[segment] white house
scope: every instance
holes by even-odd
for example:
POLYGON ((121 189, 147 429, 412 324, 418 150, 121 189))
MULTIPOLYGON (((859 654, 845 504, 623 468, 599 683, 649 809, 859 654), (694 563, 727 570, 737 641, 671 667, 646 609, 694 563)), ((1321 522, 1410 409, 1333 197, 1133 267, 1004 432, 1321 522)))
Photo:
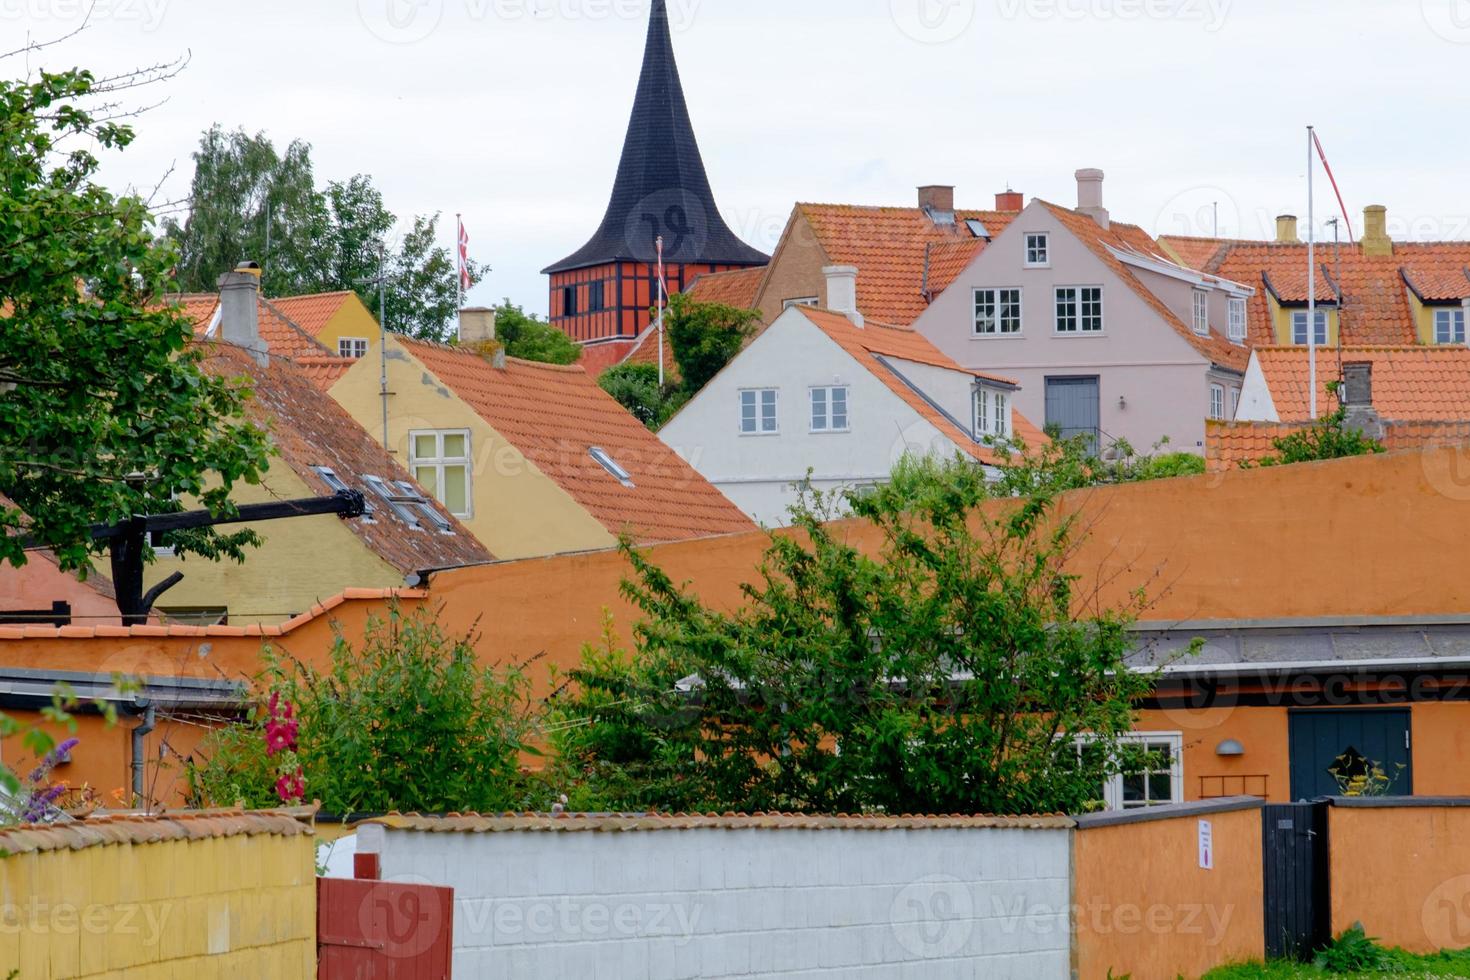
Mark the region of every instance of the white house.
POLYGON ((987 438, 1015 439, 1035 446, 1046 437, 1014 408, 1018 386, 1008 379, 962 368, 913 330, 865 322, 855 308, 856 268, 829 267, 827 274, 829 302, 844 313, 793 305, 743 351, 662 429, 660 437, 753 519, 768 526, 784 526, 802 481, 822 490, 868 486, 886 481, 894 464, 905 454, 967 455, 987 467, 1001 464, 987 438))

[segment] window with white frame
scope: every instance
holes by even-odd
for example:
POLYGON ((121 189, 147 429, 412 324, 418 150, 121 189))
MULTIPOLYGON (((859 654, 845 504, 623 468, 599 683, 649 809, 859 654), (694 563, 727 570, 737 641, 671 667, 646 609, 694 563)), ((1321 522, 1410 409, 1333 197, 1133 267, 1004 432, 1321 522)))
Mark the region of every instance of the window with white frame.
POLYGON ((993 413, 992 408, 992 394, 989 388, 977 387, 974 394, 974 415, 973 430, 975 439, 981 439, 990 434, 991 430, 993 413))
MULTIPOLYGON (((1108 810, 1132 810, 1183 802, 1183 738, 1181 733, 1134 732, 1124 735, 1119 739, 1120 747, 1127 749, 1130 757, 1137 756, 1136 764, 1123 767, 1125 771, 1113 774, 1098 789, 1100 798, 1108 810)), ((1096 745, 1086 736, 1078 736, 1078 751, 1085 753, 1090 745, 1096 745)))
POLYGON ((1463 308, 1458 310, 1443 309, 1435 311, 1435 323, 1436 343, 1443 345, 1465 344, 1467 340, 1466 325, 1466 312, 1463 308))
POLYGON ((811 420, 811 432, 849 432, 848 398, 849 390, 846 386, 829 386, 810 388, 811 420))
POLYGON ((359 359, 365 356, 368 350, 368 340, 364 338, 348 337, 343 337, 338 340, 339 356, 346 358, 359 359))
POLYGON ((1209 335, 1209 296, 1207 291, 1201 290, 1193 290, 1193 328, 1196 333, 1202 335, 1209 335))
POLYGON ((1225 416, 1225 389, 1223 385, 1217 384, 1210 384, 1210 399, 1209 418, 1213 420, 1223 420, 1225 416))
POLYGON ((991 433, 998 439, 1009 439, 1011 435, 1011 423, 1012 415, 1009 403, 1009 395, 1003 392, 994 392, 994 418, 992 422, 991 433))
POLYGON ((975 303, 974 335, 979 336, 1014 335, 1022 331, 1021 289, 1016 288, 978 288, 974 291, 975 303))
MULTIPOLYGON (((1307 328, 1309 313, 1305 311, 1295 311, 1293 315, 1293 343, 1305 346, 1309 343, 1307 328)), ((1319 346, 1326 346, 1328 342, 1328 312, 1319 309, 1315 315, 1315 343, 1319 346)))
POLYGON ((815 307, 819 305, 819 298, 815 296, 807 297, 791 298, 783 300, 783 311, 794 307, 815 307))
POLYGON ((1228 420, 1233 420, 1237 417, 1241 395, 1241 388, 1230 387, 1230 403, 1228 420))
POLYGON ((1027 233, 1026 238, 1026 247, 1025 266, 1035 268, 1049 267, 1049 235, 1045 233, 1027 233))
POLYGON ((975 388, 974 397, 974 418, 973 423, 974 437, 978 440, 992 437, 999 440, 1009 439, 1011 435, 1011 413, 1008 394, 980 385, 975 388))
POLYGON ((1062 334, 1100 333, 1103 329, 1103 303, 1101 287, 1085 287, 1068 286, 1056 288, 1056 332, 1062 334))
POLYGON ((745 435, 769 435, 778 433, 777 409, 778 399, 777 389, 748 389, 740 391, 740 432, 745 435))
POLYGON ((456 517, 470 517, 473 509, 471 479, 471 441, 469 430, 447 430, 443 431, 414 431, 410 433, 410 470, 417 482, 456 517))
POLYGON ((1234 297, 1229 300, 1229 314, 1228 335, 1230 340, 1236 342, 1242 342, 1246 339, 1247 329, 1247 302, 1245 298, 1234 297))

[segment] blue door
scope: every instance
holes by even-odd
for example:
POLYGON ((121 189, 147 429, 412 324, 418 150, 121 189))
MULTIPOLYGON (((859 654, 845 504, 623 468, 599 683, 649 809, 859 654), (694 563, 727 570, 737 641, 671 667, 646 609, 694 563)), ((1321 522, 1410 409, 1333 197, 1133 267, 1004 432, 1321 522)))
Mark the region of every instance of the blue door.
POLYGON ((1372 795, 1408 796, 1413 794, 1411 743, 1411 713, 1409 709, 1360 708, 1356 709, 1304 709, 1292 711, 1289 717, 1289 759, 1292 800, 1345 795, 1342 783, 1360 777, 1376 782, 1372 795), (1380 772, 1387 782, 1374 776, 1380 772))
POLYGON ((1063 440, 1081 436, 1086 438, 1092 451, 1098 451, 1100 435, 1100 385, 1098 376, 1086 377, 1050 377, 1045 380, 1046 428, 1059 430, 1063 440))

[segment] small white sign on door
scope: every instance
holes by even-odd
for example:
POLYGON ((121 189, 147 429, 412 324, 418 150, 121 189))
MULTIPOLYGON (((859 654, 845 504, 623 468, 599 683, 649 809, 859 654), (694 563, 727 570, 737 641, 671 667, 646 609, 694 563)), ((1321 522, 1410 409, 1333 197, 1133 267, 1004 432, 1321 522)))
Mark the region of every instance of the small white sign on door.
POLYGON ((1198 823, 1198 841, 1199 865, 1201 869, 1213 870, 1214 864, 1213 833, 1212 822, 1201 819, 1198 823))

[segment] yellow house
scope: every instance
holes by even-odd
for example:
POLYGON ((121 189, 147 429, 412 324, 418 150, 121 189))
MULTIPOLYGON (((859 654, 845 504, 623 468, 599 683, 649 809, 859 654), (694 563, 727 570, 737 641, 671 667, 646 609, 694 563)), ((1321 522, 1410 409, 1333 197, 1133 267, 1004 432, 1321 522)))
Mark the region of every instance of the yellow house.
POLYGON ((360 360, 334 383, 329 392, 364 428, 380 433, 386 404, 389 443, 394 457, 499 559, 513 559, 612 547, 624 532, 643 544, 752 530, 752 521, 597 385, 584 369, 508 359, 492 344, 454 346, 418 341, 390 333, 386 350, 388 385, 384 393, 379 359, 360 360))
POLYGON ((343 357, 360 358, 377 344, 380 333, 378 321, 356 293, 348 291, 271 299, 269 304, 292 323, 308 334, 329 351, 343 357))
POLYGON ((222 304, 225 320, 203 366, 216 375, 249 378, 254 392, 247 408, 253 422, 269 430, 278 453, 260 487, 241 486, 232 498, 240 504, 329 496, 345 488, 363 491, 370 513, 348 521, 335 516, 311 516, 226 528, 252 527, 265 542, 248 553, 244 564, 173 555, 161 540, 155 544, 159 559, 147 570, 147 589, 179 571, 185 579, 164 593, 155 606, 165 620, 190 623, 269 624, 283 622, 349 589, 401 587, 417 571, 493 561, 493 557, 466 528, 436 504, 388 452, 291 359, 266 352, 253 295, 258 279, 238 272, 229 277, 241 281, 249 301, 232 306, 228 294, 222 304))

